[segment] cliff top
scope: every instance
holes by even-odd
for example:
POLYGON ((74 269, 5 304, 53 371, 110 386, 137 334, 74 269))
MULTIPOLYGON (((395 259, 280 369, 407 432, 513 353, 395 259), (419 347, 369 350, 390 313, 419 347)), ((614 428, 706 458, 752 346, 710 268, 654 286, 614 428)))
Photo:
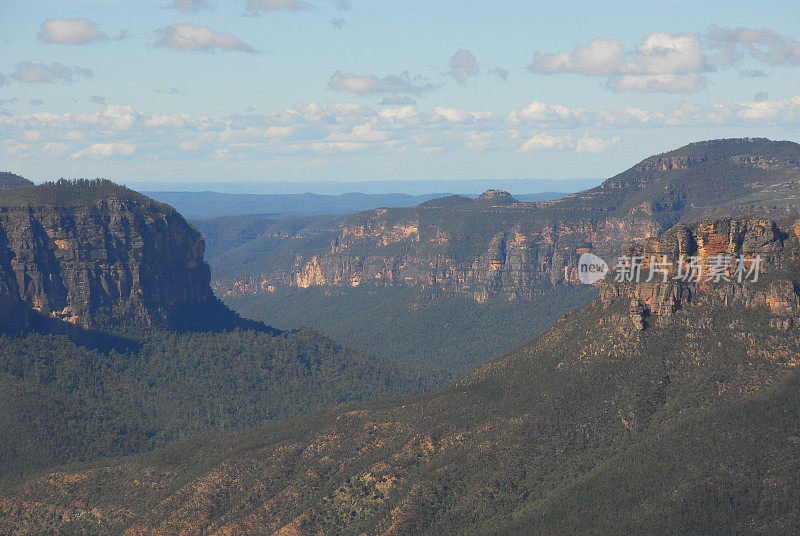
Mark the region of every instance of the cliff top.
POLYGON ((5 171, 0 173, 0 190, 6 190, 18 188, 22 188, 28 186, 32 186, 34 183, 12 172, 5 171))
POLYGON ((476 200, 479 201, 485 201, 489 200, 493 202, 510 203, 515 203, 518 201, 508 192, 503 190, 495 189, 490 189, 480 195, 476 200))
POLYGON ((746 155, 755 155, 765 158, 773 158, 781 160, 797 161, 800 154, 800 144, 790 141, 777 141, 766 138, 724 138, 694 142, 670 151, 649 157, 645 161, 662 158, 675 157, 703 157, 712 156, 722 158, 727 158, 746 155))
POLYGON ((99 200, 114 198, 119 200, 156 202, 139 193, 105 179, 85 180, 87 179, 71 180, 62 179, 56 182, 48 182, 28 188, 0 189, 0 206, 53 206, 70 208, 90 205, 99 200))

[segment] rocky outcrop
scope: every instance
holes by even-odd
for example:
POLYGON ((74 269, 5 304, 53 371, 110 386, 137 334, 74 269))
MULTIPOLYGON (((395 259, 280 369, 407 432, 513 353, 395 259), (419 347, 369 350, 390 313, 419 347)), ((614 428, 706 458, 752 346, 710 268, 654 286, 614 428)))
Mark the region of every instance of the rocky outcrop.
POLYGON ((645 329, 648 323, 666 324, 672 322, 681 310, 693 305, 753 308, 769 311, 771 328, 786 330, 797 325, 800 314, 800 243, 798 239, 800 221, 777 221, 753 217, 708 220, 693 224, 679 224, 659 237, 629 246, 618 260, 641 259, 640 281, 615 281, 614 272, 600 287, 600 298, 605 307, 611 307, 621 299, 631 301, 624 324, 636 332, 645 329), (741 277, 736 270, 743 270, 741 277))
POLYGON ((187 314, 215 301, 210 289, 210 270, 203 261, 204 245, 199 233, 171 208, 131 191, 107 182, 86 181, 79 183, 61 183, 30 188, 26 198, 9 201, 0 196, 0 314, 7 321, 12 310, 24 309, 85 327, 105 323, 128 322, 150 326, 169 326, 177 323, 187 314))

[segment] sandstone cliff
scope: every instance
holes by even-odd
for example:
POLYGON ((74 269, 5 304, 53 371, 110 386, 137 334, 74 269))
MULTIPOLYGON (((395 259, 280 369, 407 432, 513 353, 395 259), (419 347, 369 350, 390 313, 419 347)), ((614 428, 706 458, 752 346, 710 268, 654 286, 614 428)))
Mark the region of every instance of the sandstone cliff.
POLYGON ((6 323, 21 321, 18 311, 35 311, 43 315, 86 327, 111 322, 129 322, 145 325, 167 326, 179 323, 184 316, 216 302, 209 288, 210 272, 203 260, 204 245, 199 233, 171 208, 107 181, 81 181, 74 183, 62 182, 6 192, 0 196, 0 317, 6 323))
POLYGON ((663 325, 673 322, 680 311, 693 304, 700 305, 769 310, 769 327, 785 331, 796 326, 800 311, 800 281, 796 281, 797 267, 800 263, 800 220, 785 220, 778 222, 768 219, 752 217, 716 219, 692 224, 679 224, 658 238, 632 245, 625 250, 624 258, 642 258, 642 281, 616 281, 613 272, 601 286, 601 301, 607 308, 621 299, 630 299, 630 309, 621 312, 617 319, 621 326, 641 331, 652 323, 663 325), (720 257, 727 260, 719 278, 715 277, 712 266, 720 257), (687 278, 690 258, 695 258, 696 275, 687 278), (648 283, 652 260, 661 263, 648 283), (738 259, 742 259, 743 277, 737 277, 738 259))
POLYGON ((217 290, 225 296, 264 292, 281 285, 297 286, 422 285, 444 291, 468 294, 481 302, 496 296, 507 298, 533 298, 545 288, 577 280, 577 259, 581 252, 592 251, 601 255, 616 255, 625 244, 654 238, 678 222, 696 220, 712 216, 758 214, 773 218, 800 212, 800 145, 789 142, 776 142, 760 139, 739 139, 697 143, 647 159, 593 189, 555 201, 520 203, 506 192, 491 190, 474 200, 459 195, 431 201, 409 208, 381 209, 360 213, 343 222, 329 249, 298 256, 291 271, 252 275, 218 283, 217 290))

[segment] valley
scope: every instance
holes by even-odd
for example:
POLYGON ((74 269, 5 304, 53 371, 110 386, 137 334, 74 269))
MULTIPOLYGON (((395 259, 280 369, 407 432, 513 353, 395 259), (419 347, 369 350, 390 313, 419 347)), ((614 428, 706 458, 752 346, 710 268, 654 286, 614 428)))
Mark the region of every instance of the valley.
POLYGON ((800 312, 800 231, 793 188, 800 177, 800 145, 749 139, 710 141, 653 157, 593 189, 553 201, 521 202, 499 190, 473 198, 451 196, 404 208, 382 208, 347 216, 227 216, 189 222, 170 207, 107 181, 63 181, 36 186, 14 180, 0 196, 0 312, 2 316, 0 392, 7 416, 0 424, 0 533, 156 534, 546 534, 564 530, 587 533, 710 533, 791 534, 797 522, 798 365, 800 312), (706 271, 717 256, 762 258, 757 280, 680 280, 674 263, 664 281, 576 284, 577 256, 584 251, 606 256, 690 256, 706 271))

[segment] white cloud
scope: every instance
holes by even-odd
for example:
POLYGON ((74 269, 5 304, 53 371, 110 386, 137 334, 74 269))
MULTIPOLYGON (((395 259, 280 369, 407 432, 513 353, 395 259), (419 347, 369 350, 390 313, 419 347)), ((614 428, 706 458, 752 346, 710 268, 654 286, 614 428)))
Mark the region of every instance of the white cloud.
POLYGON ((471 77, 478 73, 477 59, 472 52, 466 49, 460 49, 450 58, 450 73, 459 83, 464 84, 471 77))
POLYGON ((692 33, 672 34, 661 32, 654 32, 645 38, 638 47, 632 62, 627 64, 621 72, 615 74, 637 74, 650 75, 698 73, 707 71, 709 67, 706 60, 702 45, 696 35, 692 33))
POLYGON ((620 137, 615 137, 608 139, 590 137, 587 132, 583 137, 578 140, 576 146, 576 152, 581 153, 598 154, 606 151, 610 148, 620 143, 620 137))
POLYGON ((168 7, 176 9, 185 13, 196 13, 205 9, 210 9, 210 0, 173 0, 168 7))
POLYGON ((781 100, 763 100, 757 99, 750 102, 741 103, 735 111, 735 115, 736 119, 757 124, 795 124, 800 123, 800 96, 795 96, 790 98, 781 100))
POLYGON ((70 155, 69 159, 77 159, 82 157, 99 158, 104 158, 118 156, 130 156, 136 152, 136 145, 125 143, 97 143, 70 155))
POLYGON ((543 54, 536 51, 533 61, 529 67, 529 71, 548 74, 561 73, 577 73, 592 76, 603 76, 619 74, 624 67, 626 60, 626 53, 622 42, 616 39, 596 38, 584 46, 576 46, 572 52, 561 51, 563 52, 543 54))
POLYGON ((571 108, 561 105, 554 105, 539 101, 534 101, 530 104, 521 110, 512 110, 508 115, 508 121, 513 124, 518 124, 526 122, 547 123, 572 124, 580 121, 586 110, 578 108, 571 108))
POLYGON ((548 150, 563 150, 572 147, 574 143, 572 136, 555 136, 545 133, 540 133, 530 138, 522 144, 519 150, 523 152, 530 152, 548 150))
POLYGON ((431 84, 426 84, 411 78, 407 72, 397 75, 388 75, 382 78, 368 75, 358 75, 350 73, 343 73, 338 71, 331 76, 329 83, 329 88, 334 90, 345 91, 364 96, 383 94, 421 94, 432 91, 437 87, 431 84))
POLYGON ((286 11, 295 12, 310 9, 314 7, 312 3, 304 0, 248 0, 247 8, 252 11, 286 11))
POLYGON ((634 52, 626 53, 622 42, 616 39, 596 38, 586 45, 575 47, 572 52, 562 52, 551 54, 536 53, 529 69, 533 72, 549 74, 560 73, 575 73, 592 76, 651 75, 697 73, 709 70, 699 38, 692 33, 672 34, 661 32, 654 32, 646 37, 634 52))
POLYGON ((93 73, 91 69, 75 67, 68 67, 59 63, 45 64, 44 63, 36 64, 27 61, 18 63, 11 77, 17 81, 30 84, 63 82, 68 83, 74 82, 77 78, 88 78, 92 77, 93 73))
POLYGON ((314 102, 271 112, 233 114, 217 118, 179 113, 152 113, 139 111, 131 106, 112 104, 92 112, 57 114, 45 111, 0 115, 0 132, 4 133, 3 148, 14 151, 15 159, 54 159, 53 148, 74 159, 124 158, 134 155, 140 160, 158 162, 223 159, 246 169, 251 165, 282 158, 315 158, 320 154, 394 154, 413 151, 423 154, 451 151, 568 151, 588 155, 610 150, 624 141, 625 137, 612 131, 646 128, 701 127, 729 127, 748 128, 770 126, 800 128, 800 95, 785 99, 706 103, 676 102, 659 109, 645 109, 631 106, 613 109, 595 108, 575 108, 536 101, 522 109, 500 114, 439 106, 429 113, 412 106, 396 106, 377 109, 351 102, 335 102, 325 105, 314 102))
POLYGON ((452 123, 459 123, 477 121, 494 118, 494 114, 491 112, 461 110, 461 109, 442 107, 436 107, 433 112, 434 117, 439 116, 452 123))
MULTIPOLYGON (((619 39, 596 38, 585 45, 577 46, 570 51, 551 53, 535 52, 529 71, 544 74, 571 73, 607 78, 606 87, 619 91, 690 93, 706 86, 705 74, 718 69, 735 66, 747 59, 769 65, 800 65, 800 42, 767 29, 710 27, 704 34, 652 32, 635 49, 627 51, 619 39)), ((756 69, 741 70, 742 76, 753 77, 766 75, 763 71, 756 69)))
POLYGON ((240 51, 250 53, 257 53, 258 51, 231 34, 214 32, 208 27, 180 23, 171 25, 156 31, 158 38, 156 45, 181 50, 187 50, 212 51, 217 50, 226 51, 240 51))
POLYGON ((38 36, 40 41, 51 44, 80 45, 106 40, 107 36, 100 31, 96 23, 86 18, 77 18, 73 19, 47 19, 41 24, 38 36))
POLYGON ((662 92, 692 92, 704 86, 705 82, 700 73, 707 71, 709 67, 700 41, 694 33, 674 34, 655 32, 646 37, 634 52, 627 53, 621 41, 614 39, 596 38, 586 45, 575 47, 571 53, 566 51, 550 54, 536 53, 529 68, 531 72, 548 74, 563 73, 575 73, 590 76, 608 77, 607 85, 617 91, 662 92))
POLYGON ((657 93, 661 92, 670 93, 688 93, 693 92, 705 86, 705 81, 704 77, 698 74, 650 74, 646 75, 627 75, 613 79, 607 85, 616 91, 635 91, 645 93, 657 93))

